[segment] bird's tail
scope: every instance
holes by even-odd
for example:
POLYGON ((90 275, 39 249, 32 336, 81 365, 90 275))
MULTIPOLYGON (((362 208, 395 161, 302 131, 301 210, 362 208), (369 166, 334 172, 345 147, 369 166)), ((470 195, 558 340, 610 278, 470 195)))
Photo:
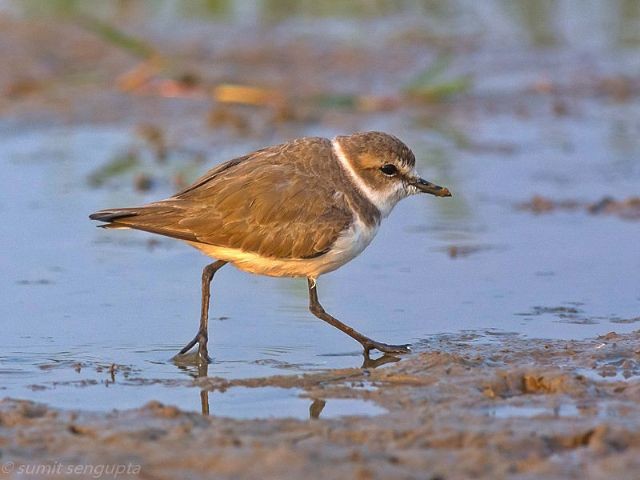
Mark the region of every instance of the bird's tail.
POLYGON ((98 226, 102 228, 132 228, 125 219, 137 216, 140 209, 136 208, 122 208, 120 209, 111 209, 101 210, 90 215, 89 218, 107 223, 98 226))
POLYGON ((90 215, 89 219, 106 222, 99 227, 111 229, 125 229, 130 228, 140 230, 176 238, 189 241, 198 241, 193 233, 180 225, 180 220, 184 218, 185 212, 168 202, 158 202, 156 203, 138 207, 101 210, 90 215))

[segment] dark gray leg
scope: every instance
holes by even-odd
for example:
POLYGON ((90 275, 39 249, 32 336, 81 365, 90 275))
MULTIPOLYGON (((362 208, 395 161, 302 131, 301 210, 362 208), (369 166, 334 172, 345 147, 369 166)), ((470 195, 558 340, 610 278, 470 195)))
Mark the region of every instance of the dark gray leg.
POLYGON ((310 301, 309 308, 312 313, 317 317, 325 321, 348 335, 360 343, 365 350, 365 354, 368 354, 370 350, 375 349, 385 353, 409 353, 410 349, 408 344, 402 345, 391 345, 375 341, 363 335, 347 325, 341 322, 326 312, 319 302, 317 292, 315 279, 308 278, 309 296, 310 301))
POLYGON ((203 269, 202 276, 202 296, 201 309, 200 326, 198 332, 192 341, 189 342, 184 348, 180 350, 179 354, 184 354, 190 350, 198 342, 198 351, 199 363, 206 363, 210 362, 207 346, 208 336, 208 315, 210 299, 210 284, 214 275, 220 268, 224 266, 227 262, 219 260, 208 265, 203 269))

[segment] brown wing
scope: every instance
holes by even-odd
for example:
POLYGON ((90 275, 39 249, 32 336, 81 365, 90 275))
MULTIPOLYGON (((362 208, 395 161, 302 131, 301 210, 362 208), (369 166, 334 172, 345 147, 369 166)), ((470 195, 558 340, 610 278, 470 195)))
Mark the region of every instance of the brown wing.
POLYGON ((269 257, 288 258, 307 258, 323 255, 352 220, 352 213, 343 195, 335 192, 330 181, 326 181, 326 172, 333 169, 331 147, 328 140, 307 138, 276 147, 271 147, 221 165, 208 172, 191 186, 168 199, 135 209, 110 210, 94 214, 93 218, 112 222, 113 226, 122 225, 195 242, 239 249, 269 257))

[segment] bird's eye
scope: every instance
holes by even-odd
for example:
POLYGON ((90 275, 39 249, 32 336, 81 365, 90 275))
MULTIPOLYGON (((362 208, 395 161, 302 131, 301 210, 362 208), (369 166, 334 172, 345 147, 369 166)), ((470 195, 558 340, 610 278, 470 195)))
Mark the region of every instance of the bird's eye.
POLYGON ((380 169, 385 175, 390 176, 396 175, 398 171, 396 166, 392 164, 384 164, 380 169))

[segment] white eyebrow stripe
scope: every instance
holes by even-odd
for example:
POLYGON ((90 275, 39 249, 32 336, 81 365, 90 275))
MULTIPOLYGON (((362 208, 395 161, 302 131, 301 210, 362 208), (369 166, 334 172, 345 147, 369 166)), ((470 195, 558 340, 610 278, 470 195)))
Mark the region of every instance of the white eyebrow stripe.
POLYGON ((383 216, 386 216, 390 211, 388 199, 388 195, 384 192, 380 192, 373 189, 358 175, 348 158, 345 154, 338 140, 334 138, 331 142, 333 151, 343 168, 351 178, 357 189, 361 191, 364 195, 372 204, 376 206, 383 216))

